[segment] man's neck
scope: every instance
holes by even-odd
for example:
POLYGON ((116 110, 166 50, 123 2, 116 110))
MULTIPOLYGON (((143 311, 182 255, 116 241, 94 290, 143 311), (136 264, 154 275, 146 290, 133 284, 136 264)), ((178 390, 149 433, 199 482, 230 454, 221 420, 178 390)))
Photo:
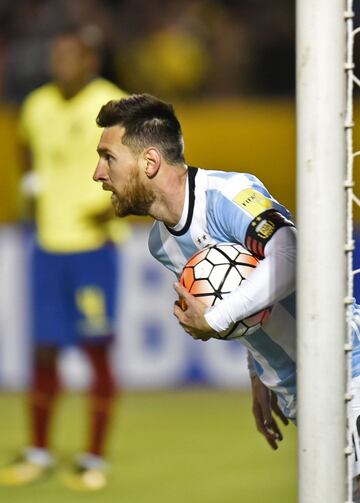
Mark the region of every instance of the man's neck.
POLYGON ((92 79, 88 77, 81 79, 67 83, 57 83, 58 88, 61 94, 65 100, 69 100, 73 98, 83 90, 89 83, 92 79))
POLYGON ((188 170, 186 165, 179 167, 170 167, 166 177, 163 178, 163 182, 158 188, 156 200, 154 202, 150 211, 150 215, 155 219, 163 222, 170 227, 174 227, 180 221, 183 211, 185 200, 187 179, 188 177, 188 170))

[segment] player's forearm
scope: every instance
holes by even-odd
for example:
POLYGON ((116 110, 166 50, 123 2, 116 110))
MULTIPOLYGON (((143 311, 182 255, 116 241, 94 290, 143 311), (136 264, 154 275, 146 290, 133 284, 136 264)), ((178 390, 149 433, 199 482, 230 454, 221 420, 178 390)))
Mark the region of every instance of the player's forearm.
POLYGON ((206 321, 215 330, 219 332, 228 329, 232 323, 243 319, 281 300, 294 291, 295 287, 296 265, 296 230, 292 227, 283 227, 276 232, 265 248, 265 257, 251 275, 235 290, 205 314, 206 321))

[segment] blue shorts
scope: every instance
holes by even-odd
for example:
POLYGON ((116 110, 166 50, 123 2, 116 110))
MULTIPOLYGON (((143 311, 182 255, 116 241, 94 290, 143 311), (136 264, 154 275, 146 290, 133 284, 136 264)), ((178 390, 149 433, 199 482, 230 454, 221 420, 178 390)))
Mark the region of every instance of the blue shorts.
POLYGON ((119 252, 113 245, 108 244, 99 249, 92 251, 64 254, 48 252, 34 244, 31 266, 32 308, 32 331, 34 343, 62 347, 71 345, 108 343, 113 338, 117 287, 119 275, 119 252))

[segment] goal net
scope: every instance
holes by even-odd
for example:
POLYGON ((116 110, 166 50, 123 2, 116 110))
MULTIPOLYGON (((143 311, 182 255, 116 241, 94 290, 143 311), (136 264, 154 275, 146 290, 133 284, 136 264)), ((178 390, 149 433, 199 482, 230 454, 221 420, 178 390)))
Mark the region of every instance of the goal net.
POLYGON ((360 153, 353 150, 353 88, 360 83, 355 74, 353 52, 354 40, 360 29, 354 29, 353 0, 297 0, 297 218, 299 234, 298 247, 298 351, 299 503, 343 503, 352 501, 352 440, 348 422, 350 400, 353 285, 354 274, 360 271, 353 271, 353 203, 360 204, 354 192, 353 167, 354 160, 360 153))

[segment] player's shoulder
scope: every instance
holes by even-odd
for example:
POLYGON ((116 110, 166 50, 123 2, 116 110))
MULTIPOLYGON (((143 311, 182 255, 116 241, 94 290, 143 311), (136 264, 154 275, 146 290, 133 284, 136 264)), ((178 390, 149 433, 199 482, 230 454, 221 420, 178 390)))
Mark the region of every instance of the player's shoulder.
POLYGON ((266 190, 262 182, 254 175, 249 173, 214 170, 207 170, 201 169, 199 171, 200 177, 205 181, 206 191, 216 191, 220 197, 222 196, 232 200, 238 194, 244 190, 257 188, 260 190, 266 190))
POLYGON ((101 77, 97 77, 87 86, 87 91, 104 99, 109 99, 107 100, 116 99, 120 99, 125 97, 129 94, 127 93, 112 82, 108 80, 101 77))
POLYGON ((51 83, 49 83, 37 88, 30 93, 27 96, 22 104, 20 112, 20 121, 24 124, 39 120, 42 114, 51 108, 53 105, 59 101, 59 94, 56 86, 51 83))
POLYGON ((274 208, 288 218, 290 218, 289 211, 275 199, 272 196, 263 183, 253 174, 241 172, 232 172, 200 170, 199 175, 200 186, 202 183, 206 194, 207 206, 207 210, 210 216, 216 220, 228 219, 235 215, 237 219, 240 214, 244 215, 248 218, 252 218, 267 210, 274 208))
POLYGON ((28 94, 23 103, 23 108, 29 108, 36 105, 47 102, 56 98, 56 96, 58 93, 55 85, 51 83, 48 83, 37 88, 28 94))

